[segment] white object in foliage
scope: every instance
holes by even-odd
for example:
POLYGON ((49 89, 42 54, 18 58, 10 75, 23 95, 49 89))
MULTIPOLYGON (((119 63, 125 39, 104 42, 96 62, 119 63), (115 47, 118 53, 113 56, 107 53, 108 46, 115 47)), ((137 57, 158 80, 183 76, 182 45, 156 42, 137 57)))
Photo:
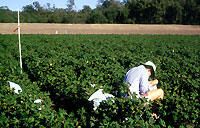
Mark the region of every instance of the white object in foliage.
POLYGON ((89 84, 94 88, 95 86, 95 84, 89 84))
POLYGON ((104 94, 102 93, 103 89, 100 89, 98 90, 94 93, 92 94, 88 100, 89 101, 93 101, 93 106, 94 106, 93 110, 94 110, 98 109, 96 108, 99 107, 100 103, 104 100, 107 100, 111 98, 114 98, 114 96, 110 94, 106 93, 104 94))
MULTIPOLYGON (((38 99, 33 102, 35 103, 40 103, 44 100, 38 99)), ((39 110, 43 109, 41 108, 41 107, 37 109, 39 110)))
POLYGON ((18 92, 22 92, 22 90, 20 86, 18 84, 8 81, 10 85, 10 88, 13 89, 14 87, 14 92, 18 94, 20 93, 18 92))
POLYGON ((150 91, 157 89, 157 85, 152 86, 154 87, 150 87, 150 91))
POLYGON ((33 102, 35 103, 40 103, 44 100, 38 99, 33 102))

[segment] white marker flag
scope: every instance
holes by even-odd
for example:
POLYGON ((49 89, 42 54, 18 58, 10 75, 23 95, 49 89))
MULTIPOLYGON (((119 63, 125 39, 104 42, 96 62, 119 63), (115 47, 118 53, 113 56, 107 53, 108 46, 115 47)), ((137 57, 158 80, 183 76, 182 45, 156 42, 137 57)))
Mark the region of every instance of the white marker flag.
POLYGON ((18 10, 18 33, 19 43, 19 47, 20 61, 21 73, 22 75, 22 61, 21 50, 21 46, 20 33, 20 22, 19 9, 18 10))

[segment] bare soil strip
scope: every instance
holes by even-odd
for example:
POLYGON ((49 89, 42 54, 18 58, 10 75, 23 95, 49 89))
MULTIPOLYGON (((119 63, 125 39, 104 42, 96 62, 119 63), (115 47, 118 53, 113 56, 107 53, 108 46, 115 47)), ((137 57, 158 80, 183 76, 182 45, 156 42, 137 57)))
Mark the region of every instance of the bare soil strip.
MULTIPOLYGON (((200 35, 200 26, 198 25, 160 25, 156 24, 152 25, 148 24, 63 24, 33 23, 21 23, 21 34, 173 34, 194 35, 200 35)), ((17 23, 0 23, 0 34, 10 34, 11 32, 17 28, 17 23)), ((17 32, 18 31, 14 32, 17 33, 17 32)))

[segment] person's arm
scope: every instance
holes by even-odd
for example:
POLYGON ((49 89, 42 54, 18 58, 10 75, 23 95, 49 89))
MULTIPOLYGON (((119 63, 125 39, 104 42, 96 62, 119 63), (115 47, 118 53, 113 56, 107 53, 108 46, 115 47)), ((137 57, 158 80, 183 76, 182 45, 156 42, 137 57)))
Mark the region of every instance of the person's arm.
POLYGON ((151 85, 148 81, 148 77, 149 79, 148 75, 142 75, 140 79, 140 83, 139 88, 140 94, 144 94, 148 91, 149 91, 151 85))

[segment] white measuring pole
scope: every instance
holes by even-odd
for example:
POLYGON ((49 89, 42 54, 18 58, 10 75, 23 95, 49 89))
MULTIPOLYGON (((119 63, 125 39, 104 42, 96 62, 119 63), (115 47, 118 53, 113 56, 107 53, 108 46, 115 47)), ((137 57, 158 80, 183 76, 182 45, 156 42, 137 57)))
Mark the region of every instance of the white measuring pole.
POLYGON ((19 43, 19 47, 20 61, 21 73, 22 75, 22 61, 21 50, 21 46, 20 33, 20 22, 19 9, 18 10, 18 33, 19 43))

